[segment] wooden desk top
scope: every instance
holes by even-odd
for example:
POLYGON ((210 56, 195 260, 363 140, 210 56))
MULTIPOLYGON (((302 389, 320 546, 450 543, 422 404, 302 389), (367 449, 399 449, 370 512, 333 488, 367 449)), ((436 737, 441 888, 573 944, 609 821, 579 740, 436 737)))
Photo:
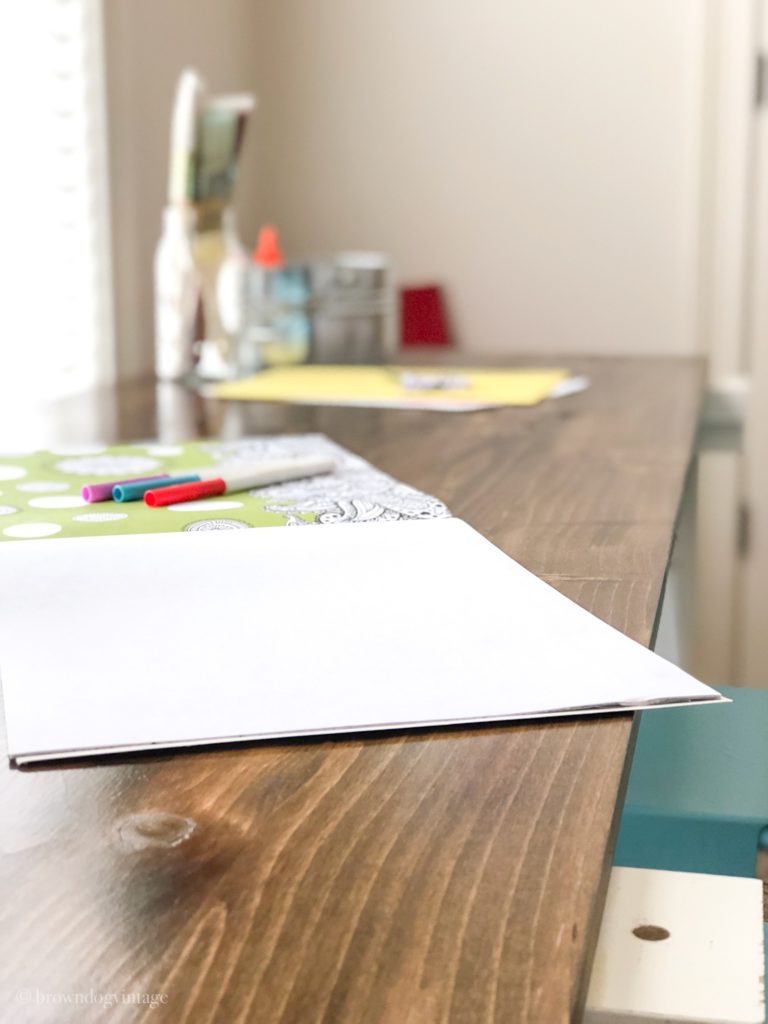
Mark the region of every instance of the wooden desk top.
MULTIPOLYGON (((447 729, 372 736, 234 746, 192 753, 140 755, 13 772, 0 763, 0 839, 3 921, 0 943, 0 1021, 140 1021, 243 1024, 481 1024, 556 1024, 579 1019, 602 907, 631 735, 631 715, 523 725, 447 729), (119 1002, 107 1012, 102 1005, 111 992, 119 1002), (163 997, 153 1011, 147 993, 163 997)), ((569 360, 594 381, 588 392, 535 408, 453 414, 208 403, 172 387, 161 394, 163 438, 239 432, 321 431, 403 480, 436 495, 495 543, 566 595, 642 643, 650 642, 697 418, 703 373, 696 360, 569 360)), ((60 406, 58 440, 133 440, 156 435, 154 387, 146 384, 60 406)))

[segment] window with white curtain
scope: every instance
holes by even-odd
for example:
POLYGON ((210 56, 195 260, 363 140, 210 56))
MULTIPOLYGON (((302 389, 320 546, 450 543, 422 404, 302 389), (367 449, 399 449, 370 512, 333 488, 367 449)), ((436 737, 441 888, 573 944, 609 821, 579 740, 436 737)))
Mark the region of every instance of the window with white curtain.
POLYGON ((0 401, 30 404, 72 394, 112 379, 113 343, 101 0, 1 0, 2 26, 0 34, 0 86, 3 95, 2 142, 4 150, 0 175, 3 241, 0 267, 0 401))

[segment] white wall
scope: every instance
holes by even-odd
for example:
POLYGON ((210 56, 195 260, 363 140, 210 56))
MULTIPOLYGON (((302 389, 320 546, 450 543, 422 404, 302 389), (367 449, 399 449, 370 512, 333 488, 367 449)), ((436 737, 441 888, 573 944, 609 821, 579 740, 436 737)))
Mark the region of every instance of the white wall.
MULTIPOLYGON (((152 259, 159 233, 167 186, 171 110, 176 82, 183 67, 193 66, 203 73, 212 91, 245 91, 252 88, 261 36, 256 25, 257 5, 247 0, 104 0, 112 229, 119 376, 127 378, 151 371, 153 364, 153 304, 152 259)), ((256 196, 258 122, 248 127, 236 196, 244 238, 251 239, 257 229, 256 196)))
POLYGON ((258 24, 268 44, 256 75, 266 149, 258 155, 268 215, 276 221, 293 251, 375 246, 391 253, 405 282, 443 282, 460 345, 482 351, 685 353, 696 349, 697 252, 705 2, 694 0, 413 0, 261 0, 258 24))
POLYGON ((254 89, 261 99, 246 145, 237 203, 244 240, 251 244, 260 219, 275 220, 290 251, 303 253, 342 248, 381 248, 392 255, 402 281, 443 283, 457 340, 466 349, 491 352, 685 353, 697 348, 702 81, 706 2, 695 0, 376 0, 104 0, 105 10, 119 371, 124 378, 152 369, 152 260, 166 181, 170 107, 176 77, 184 65, 198 66, 214 89, 254 89))

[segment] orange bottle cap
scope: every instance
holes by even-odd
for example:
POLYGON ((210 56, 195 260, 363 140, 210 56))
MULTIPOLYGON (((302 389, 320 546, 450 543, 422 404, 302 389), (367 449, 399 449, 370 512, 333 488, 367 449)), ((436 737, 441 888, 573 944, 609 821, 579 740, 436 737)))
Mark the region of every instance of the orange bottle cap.
POLYGON ((257 243, 252 255, 253 262, 264 268, 278 269, 284 267, 284 259, 279 244, 278 231, 272 226, 264 225, 259 232, 257 243))

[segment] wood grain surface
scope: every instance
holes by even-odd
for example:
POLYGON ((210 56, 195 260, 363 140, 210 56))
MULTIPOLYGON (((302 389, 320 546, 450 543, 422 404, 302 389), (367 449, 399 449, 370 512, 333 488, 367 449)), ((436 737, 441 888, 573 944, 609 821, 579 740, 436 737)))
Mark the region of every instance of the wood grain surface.
MULTIPOLYGON (((0 766, 2 929, 0 933, 0 1020, 11 1022, 149 1021, 178 1024, 519 1024, 555 1024, 579 1020, 599 922, 632 733, 631 715, 521 725, 461 728, 224 747, 190 753, 138 755, 22 770, 0 766)), ((496 544, 572 599, 644 644, 651 638, 696 424, 702 374, 695 360, 572 360, 593 379, 588 392, 537 407, 465 415, 204 402, 177 389, 142 384, 59 406, 50 421, 57 440, 124 440, 321 430, 401 479, 436 495, 496 544)), ((418 591, 406 596, 418 616, 418 591)))

